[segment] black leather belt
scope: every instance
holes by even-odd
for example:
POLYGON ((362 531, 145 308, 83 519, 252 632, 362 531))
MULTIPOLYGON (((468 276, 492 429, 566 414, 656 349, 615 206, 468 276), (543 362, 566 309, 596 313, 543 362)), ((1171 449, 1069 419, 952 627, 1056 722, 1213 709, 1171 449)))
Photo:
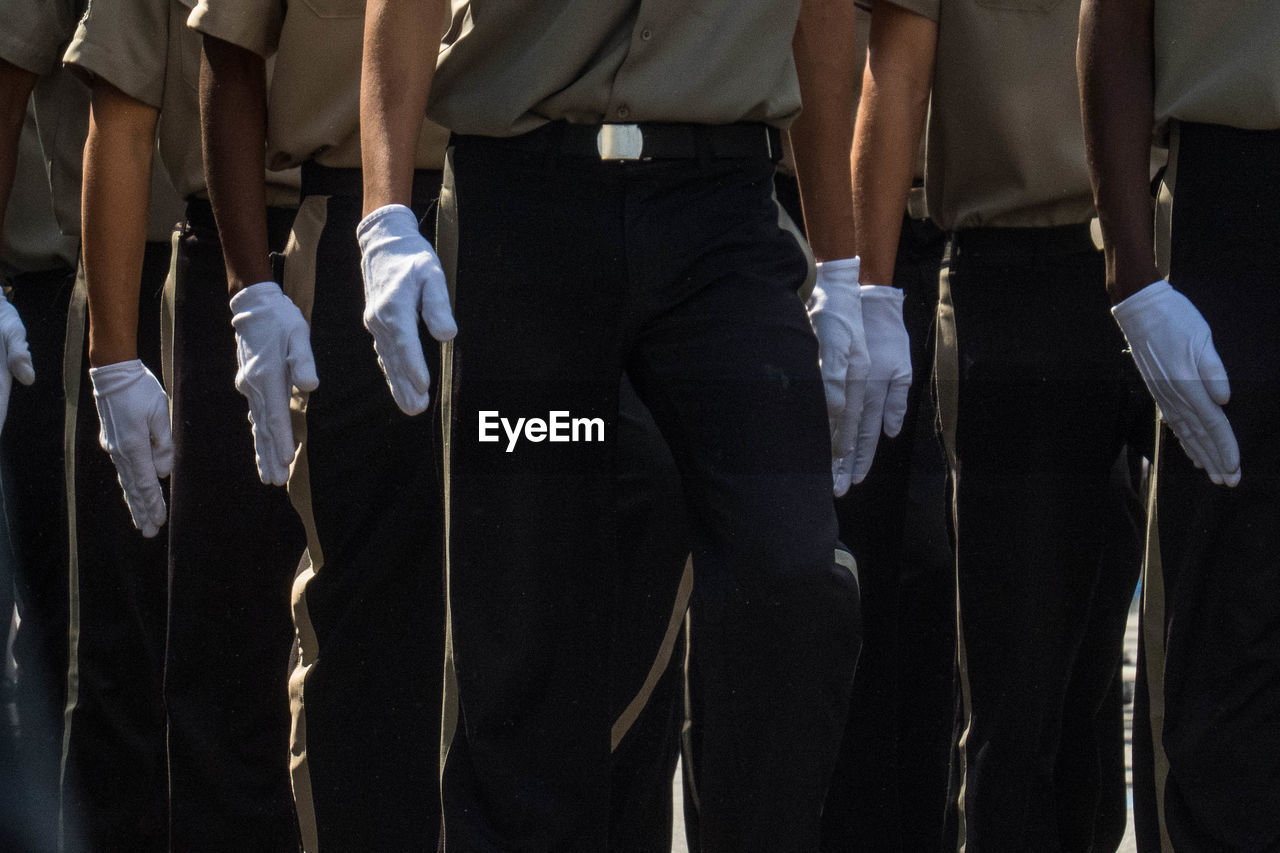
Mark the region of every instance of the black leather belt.
POLYGON ((1099 251, 1092 238, 1090 222, 1060 226, 1044 227, 981 227, 962 229, 951 234, 952 255, 1024 257, 1099 251))
MULTIPOLYGON (((322 166, 310 160, 301 164, 301 196, 320 195, 361 199, 363 195, 362 169, 358 168, 339 168, 322 166)), ((442 171, 437 170, 420 170, 414 171, 412 197, 415 203, 429 204, 439 197, 442 171)))
POLYGON ((493 146, 537 153, 553 153, 610 162, 630 162, 663 159, 731 159, 764 158, 777 162, 781 156, 781 132, 776 128, 760 123, 742 123, 719 125, 685 123, 579 124, 556 121, 519 136, 505 138, 455 135, 454 144, 493 146))

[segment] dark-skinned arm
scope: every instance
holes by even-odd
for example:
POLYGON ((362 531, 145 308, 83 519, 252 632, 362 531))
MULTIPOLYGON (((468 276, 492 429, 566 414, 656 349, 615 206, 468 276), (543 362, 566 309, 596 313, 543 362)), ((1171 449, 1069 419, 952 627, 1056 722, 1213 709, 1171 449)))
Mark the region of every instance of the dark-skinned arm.
POLYGON ((1081 7, 1077 65, 1086 147, 1097 210, 1105 242, 1108 293, 1114 305, 1161 278, 1154 265, 1153 206, 1149 186, 1150 144, 1154 108, 1152 0, 1085 0, 1081 7))
POLYGON ((857 241, 862 259, 860 280, 865 283, 892 285, 903 214, 914 174, 919 141, 923 130, 930 96, 937 39, 936 22, 888 2, 878 2, 871 19, 867 69, 864 75, 854 150, 854 202, 857 241))
POLYGON ((251 285, 273 279, 268 246, 265 182, 266 108, 266 84, 265 59, 256 53, 212 36, 204 35, 199 82, 201 129, 205 173, 210 199, 221 240, 227 272, 229 296, 251 285))
POLYGON ((4 216, 15 178, 20 140, 28 100, 38 75, 0 58, 0 231, 3 227, 4 216))

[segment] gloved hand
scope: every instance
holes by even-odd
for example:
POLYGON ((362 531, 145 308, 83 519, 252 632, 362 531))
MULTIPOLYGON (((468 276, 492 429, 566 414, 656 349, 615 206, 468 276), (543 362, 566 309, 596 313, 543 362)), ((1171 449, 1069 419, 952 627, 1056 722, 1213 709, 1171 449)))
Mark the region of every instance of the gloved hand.
POLYGON ((852 454, 837 460, 834 471, 834 490, 837 497, 845 494, 852 483, 859 483, 865 478, 873 462, 880 433, 892 438, 900 432, 907 407, 908 393, 912 379, 909 337, 904 325, 903 312, 904 293, 901 289, 889 286, 863 285, 860 289, 865 337, 871 363, 862 416, 859 427, 856 446, 852 454))
MULTIPOLYGON (((817 263, 817 280, 807 306, 810 319, 819 342, 820 366, 830 421, 833 463, 833 479, 840 460, 853 454, 857 445, 871 363, 866 341, 858 276, 861 261, 855 258, 817 263)), ((833 481, 833 490, 838 495, 844 493, 837 490, 833 481)))
POLYGON ((138 359, 92 368, 89 372, 101 426, 99 444, 112 458, 134 524, 146 538, 154 537, 166 520, 167 512, 159 479, 168 476, 172 468, 173 452, 167 395, 153 374, 138 359))
POLYGON ((1206 470, 1214 484, 1236 486, 1241 478, 1239 447, 1230 425, 1221 407, 1229 401, 1230 389, 1226 370, 1213 344, 1211 331, 1200 313, 1187 298, 1172 288, 1168 281, 1159 280, 1128 297, 1112 308, 1147 386, 1161 412, 1195 466, 1206 470))
POLYGON ((236 337, 238 368, 235 380, 235 388, 248 399, 258 473, 264 484, 286 485, 295 448, 290 415, 292 386, 304 391, 314 391, 319 383, 309 341, 309 328, 300 311, 275 282, 264 281, 243 289, 230 300, 236 337))
POLYGON ((419 232, 417 216, 405 205, 392 204, 381 207, 364 218, 357 227, 365 294, 364 324, 374 339, 374 348, 395 402, 407 414, 414 415, 424 411, 429 403, 430 378, 418 331, 419 315, 432 337, 439 341, 448 341, 456 335, 457 329, 451 310, 446 280, 441 265, 430 244, 419 232))
POLYGON ((2 428, 6 417, 13 378, 17 378, 23 385, 31 385, 34 381, 35 377, 26 337, 26 331, 17 311, 0 292, 0 357, 4 357, 4 366, 0 368, 0 428, 2 428))

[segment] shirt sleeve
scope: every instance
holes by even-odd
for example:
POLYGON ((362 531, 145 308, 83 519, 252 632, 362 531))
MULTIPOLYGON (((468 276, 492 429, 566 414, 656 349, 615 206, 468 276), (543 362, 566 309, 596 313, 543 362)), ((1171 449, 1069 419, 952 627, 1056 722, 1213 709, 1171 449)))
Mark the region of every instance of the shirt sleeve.
POLYGON ((266 58, 274 54, 278 47, 286 9, 285 0, 198 0, 187 22, 189 26, 200 32, 253 52, 266 58))
POLYGON ((90 0, 88 7, 63 58, 68 67, 89 81, 99 77, 135 99, 159 110, 162 104, 166 77, 168 48, 169 0, 90 0))
POLYGON ((0 58, 35 74, 44 75, 57 69, 63 50, 75 31, 77 22, 84 10, 84 0, 0 0, 0 58))

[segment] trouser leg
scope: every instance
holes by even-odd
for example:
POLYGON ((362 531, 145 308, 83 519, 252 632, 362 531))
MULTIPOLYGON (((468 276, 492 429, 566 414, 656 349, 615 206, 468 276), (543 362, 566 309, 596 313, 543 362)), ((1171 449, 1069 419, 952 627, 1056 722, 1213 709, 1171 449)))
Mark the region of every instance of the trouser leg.
POLYGON ((1196 305, 1208 323, 1231 382, 1231 400, 1224 408, 1240 446, 1242 480, 1234 490, 1215 486, 1193 466, 1166 430, 1162 438, 1157 470, 1159 554, 1163 572, 1166 646, 1162 742, 1168 759, 1168 777, 1163 798, 1168 831, 1176 850, 1280 850, 1280 777, 1277 773, 1280 739, 1275 721, 1280 704, 1280 495, 1280 281, 1272 260, 1280 218, 1274 199, 1280 184, 1280 150, 1275 132, 1250 132, 1205 125, 1182 125, 1178 140, 1170 281, 1196 305))
POLYGON ((932 360, 932 320, 937 310, 937 277, 945 236, 934 227, 905 217, 894 282, 906 292, 904 316, 912 346, 913 382, 901 433, 894 439, 882 437, 870 475, 836 503, 841 538, 857 556, 862 584, 864 638, 846 730, 823 817, 823 850, 929 850, 941 834, 952 713, 951 672, 954 653, 952 556, 943 526, 945 469, 933 428, 933 407, 927 378, 932 360))
MULTIPOLYGON (((245 400, 233 387, 237 364, 221 247, 207 204, 194 202, 179 241, 176 267, 172 401, 175 459, 170 484, 169 557, 169 607, 165 678, 170 783, 171 849, 183 851, 297 851, 298 839, 288 769, 288 659, 294 636, 290 612, 290 587, 306 539, 284 489, 262 484, 257 475, 245 400)), ((272 211, 273 246, 282 249, 292 211, 272 211)))
MULTIPOLYGON (((68 306, 74 282, 74 270, 56 270, 16 277, 10 298, 23 320, 38 380, 30 387, 14 382, 0 445, 7 477, 5 501, 14 569, 14 586, 21 622, 12 647, 19 671, 13 698, 20 728, 13 771, 0 786, 12 785, 14 812, 0 819, 11 850, 52 850, 56 843, 62 723, 65 700, 67 652, 67 528, 63 454, 63 427, 66 415, 62 373, 68 306)), ((8 622, 7 609, 0 622, 8 622)))
POLYGON ((955 513, 964 728, 959 742, 963 789, 959 793, 960 833, 972 851, 1065 849, 1058 827, 1056 768, 1061 750, 1083 750, 1082 745, 1062 741, 1064 711, 1076 703, 1071 684, 1081 677, 1092 683, 1100 666, 1109 680, 1113 663, 1081 656, 1086 627, 1096 609, 1111 607, 1097 582, 1102 550, 1101 528, 1109 470, 1122 442, 1125 388, 1121 380, 1121 340, 1106 308, 1101 253, 1035 254, 1013 263, 963 253, 963 245, 944 278, 944 297, 953 309, 958 383, 950 423, 955 424, 955 513))
MULTIPOLYGON (((308 315, 320 386, 300 403, 294 432, 304 431, 303 447, 291 474, 290 493, 306 527, 312 568, 295 583, 294 613, 301 645, 301 661, 293 676, 293 780, 304 843, 322 851, 390 851, 431 849, 439 832, 438 766, 444 626, 441 568, 438 385, 432 389, 433 410, 413 418, 405 415, 394 405, 361 320, 363 294, 355 229, 360 217, 359 198, 308 195, 299 210, 284 275, 286 290, 308 315)), ((438 348, 423 334, 433 379, 439 380, 438 348)))
MULTIPOLYGON (((71 642, 62 786, 62 840, 66 851, 159 851, 167 849, 167 796, 162 678, 166 599, 167 531, 147 540, 132 525, 110 457, 98 445, 99 424, 87 372, 87 344, 81 369, 74 374, 79 388, 67 398, 77 402, 67 417, 75 423, 74 454, 68 461, 74 472, 74 516, 70 580, 71 642)), ((139 355, 156 376, 161 375, 159 334, 160 298, 169 264, 169 245, 150 243, 145 258, 139 308, 139 355)))

